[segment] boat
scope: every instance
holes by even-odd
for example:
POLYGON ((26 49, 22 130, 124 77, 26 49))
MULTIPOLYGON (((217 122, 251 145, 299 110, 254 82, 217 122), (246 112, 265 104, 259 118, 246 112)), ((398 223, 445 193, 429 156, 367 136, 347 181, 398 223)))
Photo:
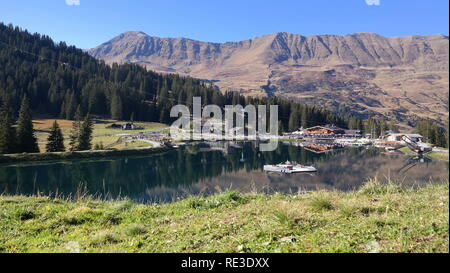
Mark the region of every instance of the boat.
POLYGON ((272 165, 264 165, 264 171, 269 172, 285 173, 287 174, 305 172, 316 172, 317 170, 315 167, 311 166, 307 166, 300 164, 294 163, 290 163, 288 160, 288 162, 280 164, 272 165))

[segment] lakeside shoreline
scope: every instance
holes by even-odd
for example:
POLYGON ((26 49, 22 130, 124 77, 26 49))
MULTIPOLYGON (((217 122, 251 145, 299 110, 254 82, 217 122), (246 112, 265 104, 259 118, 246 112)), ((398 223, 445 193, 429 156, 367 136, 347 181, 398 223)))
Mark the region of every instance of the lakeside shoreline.
MULTIPOLYGON (((45 162, 63 160, 89 159, 91 158, 108 157, 140 155, 151 155, 169 151, 170 147, 147 147, 143 148, 122 149, 100 150, 79 151, 67 152, 45 153, 33 153, 11 154, 0 154, 0 164, 18 163, 27 162, 45 162)), ((449 161, 448 152, 432 152, 426 155, 435 160, 449 161)), ((399 151, 406 155, 416 155, 405 146, 404 148, 399 149, 399 151)))
POLYGON ((27 162, 48 162, 52 161, 65 160, 88 159, 93 158, 108 157, 140 155, 148 155, 157 154, 169 151, 171 149, 167 147, 152 147, 148 148, 121 149, 113 150, 99 150, 81 151, 67 152, 45 153, 34 153, 12 154, 6 154, 0 155, 0 164, 18 163, 27 162))
POLYGON ((100 201, 86 197, 78 200, 53 199, 46 197, 0 196, 0 214, 4 220, 0 224, 0 252, 235 252, 449 252, 448 226, 449 222, 449 180, 439 184, 429 184, 421 188, 405 188, 393 184, 383 185, 373 180, 354 192, 321 191, 292 195, 241 194, 236 192, 228 192, 207 197, 194 197, 168 204, 156 205, 143 205, 128 200, 100 201))

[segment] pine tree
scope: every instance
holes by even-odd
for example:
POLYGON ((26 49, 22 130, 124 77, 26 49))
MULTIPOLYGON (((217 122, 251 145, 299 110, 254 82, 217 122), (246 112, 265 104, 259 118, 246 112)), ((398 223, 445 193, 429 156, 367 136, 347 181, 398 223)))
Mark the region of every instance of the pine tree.
POLYGON ((301 125, 303 128, 307 128, 311 124, 309 120, 309 114, 307 110, 308 110, 307 107, 302 107, 301 112, 301 125))
POLYGON ((81 108, 79 105, 75 114, 75 120, 72 124, 72 129, 71 129, 69 138, 70 140, 69 144, 70 148, 70 151, 77 151, 79 148, 79 141, 81 133, 81 108))
POLYGON ((167 107, 166 105, 163 105, 161 109, 159 118, 159 122, 164 124, 168 123, 170 115, 170 111, 167 107))
POLYGON ((444 129, 442 128, 437 127, 439 126, 435 126, 435 133, 436 137, 435 144, 439 147, 445 147, 446 145, 446 139, 444 131, 444 129))
POLYGON ((22 100, 21 107, 20 107, 17 130, 17 147, 19 152, 24 153, 39 153, 39 148, 37 143, 37 139, 34 134, 31 111, 30 111, 28 98, 25 95, 22 100))
MULTIPOLYGON (((65 105, 66 107, 66 119, 67 119, 71 120, 75 118, 74 116, 75 112, 77 109, 75 108, 78 104, 75 92, 71 92, 70 98, 68 102, 69 103, 65 105)), ((67 93, 69 94, 70 90, 69 89, 67 93)))
POLYGON ((111 118, 115 120, 121 120, 122 118, 122 101, 119 94, 115 93, 112 97, 111 102, 111 118))
POLYGON ((282 121, 280 121, 282 120, 278 121, 278 134, 281 135, 285 132, 285 131, 282 121))
POLYGON ((66 105, 64 100, 62 103, 60 112, 59 117, 62 118, 66 118, 66 105))
POLYGON ((289 127, 289 131, 293 132, 293 131, 297 130, 300 126, 300 114, 297 108, 298 107, 296 107, 292 109, 290 116, 288 125, 289 127))
POLYGON ((48 152, 63 152, 65 151, 63 134, 56 120, 55 120, 51 129, 50 135, 47 139, 46 150, 48 152))
POLYGON ((13 115, 9 104, 9 100, 6 99, 0 110, 0 154, 9 154, 17 152, 16 133, 15 129, 13 126, 13 115))
POLYGON ((92 148, 92 141, 93 123, 88 113, 85 118, 81 126, 79 141, 78 150, 82 151, 89 150, 92 148))

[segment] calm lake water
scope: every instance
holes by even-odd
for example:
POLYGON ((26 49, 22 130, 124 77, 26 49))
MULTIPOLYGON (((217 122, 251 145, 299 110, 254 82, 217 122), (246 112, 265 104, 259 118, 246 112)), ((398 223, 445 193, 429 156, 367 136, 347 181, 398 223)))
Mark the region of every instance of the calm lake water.
POLYGON ((219 143, 219 146, 228 146, 220 151, 220 147, 209 148, 204 145, 188 146, 162 154, 149 156, 121 157, 99 159, 0 165, 0 192, 6 194, 19 194, 30 195, 38 193, 48 195, 65 197, 89 194, 104 198, 129 198, 143 203, 154 202, 169 202, 192 195, 207 195, 231 189, 244 192, 287 193, 296 193, 301 190, 332 189, 346 191, 358 188, 369 178, 377 176, 381 181, 393 180, 412 185, 416 185, 448 179, 449 163, 441 161, 419 160, 400 154, 390 154, 376 149, 354 148, 340 149, 322 154, 317 154, 289 144, 280 144, 275 152, 260 152, 256 144, 248 142, 235 144, 219 143), (304 164, 314 165, 319 171, 314 174, 293 174, 289 175, 269 174, 262 171, 263 165, 280 163, 287 160, 294 161, 304 164))

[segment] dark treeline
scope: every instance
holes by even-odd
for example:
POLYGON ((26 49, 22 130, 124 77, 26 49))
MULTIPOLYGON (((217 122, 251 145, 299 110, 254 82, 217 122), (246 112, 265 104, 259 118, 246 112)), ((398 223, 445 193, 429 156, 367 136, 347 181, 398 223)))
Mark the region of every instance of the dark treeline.
POLYGON ((363 132, 364 130, 365 134, 369 134, 373 138, 377 138, 386 134, 387 131, 393 132, 398 134, 399 130, 396 124, 392 122, 388 122, 383 118, 373 117, 369 117, 364 123, 363 132))
POLYGON ((341 117, 319 107, 307 106, 281 98, 255 98, 245 97, 236 92, 222 93, 211 84, 189 77, 184 77, 174 74, 164 75, 153 72, 135 64, 107 65, 102 61, 97 60, 76 47, 68 46, 63 42, 56 44, 48 36, 33 34, 12 25, 7 26, 0 23, 0 100, 8 100, 13 111, 17 114, 22 96, 27 95, 30 100, 30 107, 33 112, 73 120, 79 105, 83 115, 89 113, 94 116, 119 120, 138 120, 171 123, 170 110, 173 105, 180 104, 191 105, 193 96, 202 96, 202 105, 215 104, 220 106, 240 104, 244 105, 251 104, 260 105, 278 104, 281 130, 286 131, 314 125, 333 124, 343 127, 348 127, 348 118, 341 117))
POLYGON ((416 127, 416 132, 420 134, 424 137, 424 141, 435 145, 440 147, 449 148, 448 120, 447 122, 446 131, 445 129, 440 127, 434 122, 430 120, 421 120, 416 124, 415 129, 416 127))

